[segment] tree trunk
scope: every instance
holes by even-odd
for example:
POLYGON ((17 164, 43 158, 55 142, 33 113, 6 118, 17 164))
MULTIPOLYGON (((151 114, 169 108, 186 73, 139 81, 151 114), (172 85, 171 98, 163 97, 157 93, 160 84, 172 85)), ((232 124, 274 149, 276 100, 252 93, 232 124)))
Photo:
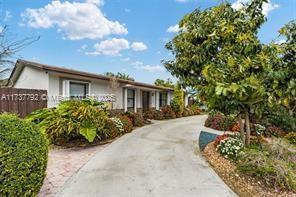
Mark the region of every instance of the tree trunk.
POLYGON ((245 137, 244 124, 240 113, 238 116, 238 118, 240 129, 240 133, 244 146, 245 144, 245 137))
POLYGON ((245 115, 245 119, 246 133, 246 144, 247 146, 250 145, 250 134, 251 136, 250 126, 249 113, 246 109, 245 115))

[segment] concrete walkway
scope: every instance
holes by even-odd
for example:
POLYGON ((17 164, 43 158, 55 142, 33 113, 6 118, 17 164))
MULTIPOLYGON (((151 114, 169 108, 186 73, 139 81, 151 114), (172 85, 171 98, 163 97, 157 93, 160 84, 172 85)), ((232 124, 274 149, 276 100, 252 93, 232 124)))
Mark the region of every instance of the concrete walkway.
POLYGON ((114 197, 121 196, 176 196, 180 197, 195 196, 219 197, 226 196, 236 196, 228 187, 215 173, 209 166, 202 156, 198 149, 198 135, 201 130, 205 131, 210 130, 202 126, 206 116, 194 116, 190 117, 158 122, 138 129, 131 133, 117 140, 98 153, 71 178, 64 186, 58 196, 99 196, 106 197, 110 196, 114 197))

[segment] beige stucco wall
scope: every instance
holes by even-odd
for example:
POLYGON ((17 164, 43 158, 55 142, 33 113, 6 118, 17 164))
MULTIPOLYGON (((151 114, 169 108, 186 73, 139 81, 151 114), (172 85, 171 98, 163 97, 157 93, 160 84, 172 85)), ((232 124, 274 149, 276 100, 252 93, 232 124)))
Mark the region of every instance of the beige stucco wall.
POLYGON ((49 78, 47 73, 44 71, 39 70, 28 67, 24 67, 24 68, 19 77, 15 83, 13 87, 18 88, 37 89, 41 89, 49 91, 48 90, 49 78))
MULTIPOLYGON (((53 72, 48 72, 28 67, 24 67, 24 68, 14 86, 15 88, 19 88, 40 89, 47 90, 48 94, 48 107, 52 107, 56 106, 59 102, 59 97, 63 96, 63 80, 72 80, 88 82, 90 85, 90 95, 107 95, 114 94, 116 98, 116 102, 113 103, 113 109, 124 109, 124 86, 127 84, 122 84, 118 83, 114 86, 112 86, 110 81, 101 80, 97 79, 92 79, 85 77, 81 77, 76 75, 64 74, 53 72)), ((150 90, 144 89, 146 91, 150 91, 150 107, 156 107, 158 110, 159 100, 159 91, 151 89, 150 90)), ((142 108, 142 87, 136 87, 136 108, 142 108)), ((168 105, 173 97, 173 93, 169 91, 168 96, 168 105)))

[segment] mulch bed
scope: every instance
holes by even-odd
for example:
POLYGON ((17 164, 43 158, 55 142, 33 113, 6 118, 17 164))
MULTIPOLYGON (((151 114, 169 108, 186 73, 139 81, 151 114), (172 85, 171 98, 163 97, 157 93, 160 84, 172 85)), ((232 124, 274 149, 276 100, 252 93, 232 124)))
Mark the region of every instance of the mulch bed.
POLYGON ((216 172, 231 189, 238 195, 242 197, 258 196, 262 197, 269 196, 278 196, 282 197, 287 196, 291 197, 295 196, 296 197, 296 193, 291 192, 287 191, 281 191, 273 189, 268 187, 263 183, 261 183, 258 179, 244 175, 238 171, 236 167, 233 163, 222 156, 217 152, 213 142, 208 144, 204 150, 204 155, 207 160, 216 172))

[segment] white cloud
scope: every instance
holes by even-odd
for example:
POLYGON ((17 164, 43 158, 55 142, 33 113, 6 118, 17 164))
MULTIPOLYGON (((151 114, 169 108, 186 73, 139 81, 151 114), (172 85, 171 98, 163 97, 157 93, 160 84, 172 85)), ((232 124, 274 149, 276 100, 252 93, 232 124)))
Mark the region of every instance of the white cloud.
POLYGON ((159 65, 137 65, 133 67, 136 68, 138 70, 142 70, 150 72, 159 72, 164 70, 164 67, 163 67, 159 65))
POLYGON ((104 5, 104 1, 102 0, 86 0, 87 3, 99 5, 99 6, 104 5))
POLYGON ((131 44, 131 48, 135 51, 143 51, 147 49, 148 47, 142 42, 134 42, 131 44))
POLYGON ((58 1, 53 1, 49 4, 44 7, 37 9, 26 9, 24 13, 21 14, 24 23, 31 27, 36 28, 49 28, 56 27, 59 32, 63 32, 65 35, 65 37, 71 40, 88 39, 101 39, 106 36, 113 34, 127 34, 128 30, 126 29, 125 25, 121 24, 117 21, 112 21, 107 19, 100 9, 98 5, 102 5, 103 0, 88 0, 85 2, 72 2, 66 1, 62 2, 58 1))
POLYGON ((11 18, 12 18, 11 12, 7 10, 6 9, 5 14, 3 21, 6 22, 11 18))
POLYGON ((95 44, 94 47, 95 50, 92 52, 86 52, 87 55, 101 55, 116 56, 120 56, 121 54, 119 53, 123 50, 129 49, 130 48, 129 43, 127 40, 123 39, 120 39, 115 38, 111 39, 105 40, 95 44))
MULTIPOLYGON (((279 7, 279 5, 271 2, 270 0, 267 1, 269 2, 265 3, 264 1, 262 8, 262 12, 266 17, 268 14, 268 13, 275 9, 279 7)), ((249 0, 238 0, 236 1, 232 4, 232 8, 236 10, 240 10, 244 8, 244 5, 249 3, 251 1, 249 0)))
POLYGON ((165 70, 164 67, 163 67, 159 65, 146 65, 142 62, 140 61, 136 61, 131 64, 133 65, 135 69, 140 70, 142 70, 150 72, 160 72, 165 70))
POLYGON ((167 32, 172 33, 176 33, 180 31, 179 25, 177 24, 173 26, 170 26, 167 30, 167 32))
POLYGON ((280 44, 278 45, 285 43, 287 41, 284 39, 279 40, 275 41, 275 44, 280 44))

